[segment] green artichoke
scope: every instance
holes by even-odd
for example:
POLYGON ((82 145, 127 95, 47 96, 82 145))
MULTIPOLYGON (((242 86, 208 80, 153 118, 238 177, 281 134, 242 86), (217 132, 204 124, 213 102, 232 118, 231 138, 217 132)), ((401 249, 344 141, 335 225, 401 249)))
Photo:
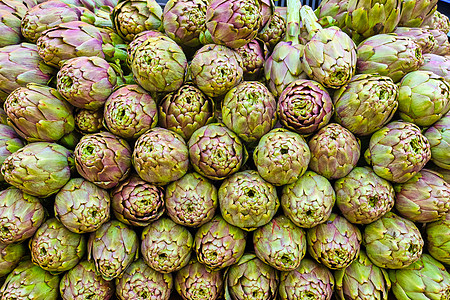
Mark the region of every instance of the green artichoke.
POLYGON ((144 42, 149 38, 152 37, 164 36, 163 32, 158 31, 150 30, 148 31, 144 31, 140 33, 135 35, 134 39, 130 42, 128 46, 127 51, 128 56, 126 61, 128 66, 131 66, 132 58, 135 50, 144 42))
POLYGON ((60 145, 55 143, 41 142, 35 142, 27 145, 8 156, 3 163, 1 167, 1 172, 6 182, 13 186, 22 190, 22 191, 31 195, 44 198, 56 193, 69 181, 74 164, 73 155, 71 151, 60 145))
POLYGON ((259 82, 255 81, 247 81, 239 84, 239 85, 227 92, 222 102, 222 120, 225 125, 239 136, 244 142, 251 143, 257 141, 274 127, 277 120, 276 113, 277 103, 275 98, 271 93, 266 86, 259 82))
POLYGON ((421 47, 423 55, 433 52, 438 45, 437 41, 435 39, 434 35, 427 29, 418 27, 414 28, 406 27, 397 27, 393 32, 400 36, 405 36, 410 37, 421 47))
POLYGON ((220 215, 216 216, 210 221, 199 228, 194 237, 194 249, 197 255, 199 262, 214 270, 219 270, 234 264, 241 258, 244 253, 246 245, 246 235, 244 231, 226 222, 220 215))
POLYGON ((230 175, 238 171, 245 162, 247 158, 247 152, 245 147, 236 134, 230 130, 225 125, 218 123, 213 123, 202 127, 194 132, 188 142, 190 162, 196 172, 212 180, 222 180, 226 178, 230 175))
POLYGON ((136 233, 126 225, 116 220, 112 220, 104 224, 96 231, 90 234, 87 246, 88 254, 88 260, 94 262, 97 273, 101 275, 105 280, 109 281, 122 275, 130 264, 138 258, 139 239, 136 233))
POLYGON ((30 241, 29 245, 31 253, 31 260, 43 269, 54 273, 58 273, 70 270, 77 265, 84 255, 86 250, 86 241, 83 235, 71 232, 60 222, 56 218, 52 218, 43 223, 30 241))
POLYGON ((84 134, 99 133, 103 128, 103 109, 98 110, 94 111, 85 109, 80 109, 75 112, 74 116, 75 120, 75 128, 79 131, 84 134))
POLYGON ((385 126, 392 118, 398 107, 398 87, 394 83, 390 77, 373 74, 360 74, 354 76, 349 83, 335 92, 333 96, 333 101, 335 108, 335 118, 337 122, 354 134, 362 136, 369 135, 385 126))
POLYGON ((110 214, 110 197, 107 191, 84 179, 80 178, 73 178, 55 195, 54 209, 56 218, 68 229, 73 232, 81 234, 96 231, 103 224, 109 220, 110 214))
POLYGON ((0 29, 2 33, 0 36, 0 47, 4 47, 6 46, 19 44, 22 38, 21 29, 21 16, 16 13, 11 12, 6 10, 0 9, 0 29))
POLYGON ((447 57, 439 55, 428 53, 423 55, 424 59, 424 62, 419 69, 419 70, 432 72, 438 76, 442 77, 448 82, 450 82, 450 61, 447 57))
POLYGON ((398 269, 406 267, 418 260, 422 254, 422 250, 424 242, 418 229, 413 222, 398 216, 392 212, 388 212, 382 217, 376 221, 369 224, 365 227, 363 235, 363 242, 368 256, 375 265, 381 268, 398 269))
POLYGON ((158 109, 155 101, 147 92, 137 85, 125 85, 117 89, 110 95, 106 101, 104 109, 104 123, 107 129, 112 133, 125 139, 136 139, 148 130, 156 126, 158 121, 158 109))
POLYGON ((198 227, 208 222, 214 217, 218 204, 217 188, 208 180, 197 173, 193 172, 187 174, 178 180, 171 183, 166 187, 166 190, 164 200, 167 211, 167 215, 176 223, 184 226, 193 227, 198 227))
POLYGON ((153 269, 162 273, 168 273, 178 271, 188 264, 191 256, 191 251, 193 247, 193 238, 190 232, 184 227, 175 223, 170 218, 161 218, 145 227, 142 233, 142 237, 141 250, 144 261, 153 269))
POLYGON ((95 267, 94 263, 87 261, 83 261, 63 275, 59 286, 60 294, 63 300, 82 300, 86 299, 97 300, 108 300, 112 298, 114 294, 114 281, 107 281, 95 273, 95 267))
POLYGON ((220 210, 223 217, 227 222, 244 230, 251 231, 268 223, 274 216, 280 204, 277 195, 276 188, 271 184, 267 182, 254 170, 248 170, 239 172, 229 177, 223 181, 218 191, 218 197, 220 210))
POLYGON ((132 160, 133 166, 140 177, 147 182, 159 185, 164 185, 183 177, 188 170, 189 164, 188 150, 185 142, 181 136, 173 132, 166 129, 157 127, 149 130, 138 138, 135 144, 132 160))
POLYGON ((399 183, 405 182, 412 178, 415 174, 421 170, 430 159, 431 156, 430 145, 427 139, 421 134, 420 130, 416 125, 407 122, 393 121, 373 134, 370 139, 369 146, 365 153, 365 158, 369 165, 373 166, 373 169, 378 176, 387 180, 399 183))
POLYGON ((242 58, 244 73, 243 75, 245 80, 258 80, 261 78, 264 68, 265 60, 268 54, 268 50, 266 45, 258 39, 254 39, 247 44, 241 47, 236 49, 236 50, 242 58))
MULTIPOLYGON (((349 1, 347 0, 342 1, 340 0, 324 0, 319 3, 318 7, 315 12, 319 20, 329 17, 331 17, 335 20, 336 26, 345 29, 347 32, 348 30, 345 25, 346 19, 347 18, 349 1)), ((360 24, 360 26, 365 26, 365 24, 360 24)), ((358 4, 357 2, 353 4, 358 4)))
POLYGON ((367 167, 356 167, 346 176, 338 180, 334 184, 334 189, 336 193, 336 202, 339 209, 345 218, 354 224, 368 224, 375 221, 381 217, 387 212, 391 210, 394 205, 395 195, 394 189, 388 181, 377 176, 371 168, 367 167))
POLYGON ((421 25, 422 28, 431 29, 437 29, 442 31, 447 34, 450 32, 450 22, 449 17, 442 13, 437 10, 435 10, 433 14, 428 16, 426 19, 424 19, 422 24, 421 25))
POLYGON ((26 253, 26 247, 24 243, 20 243, 6 244, 0 243, 0 277, 8 275, 18 265, 22 258, 26 253))
POLYGON ((141 258, 131 264, 120 278, 115 278, 116 288, 116 293, 119 299, 124 300, 135 299, 169 300, 173 284, 173 278, 171 274, 162 274, 152 269, 141 258))
POLYGON ((164 188, 145 182, 138 175, 133 175, 123 181, 111 191, 111 206, 114 214, 118 220, 126 224, 134 226, 146 226, 160 217, 161 217, 165 210, 164 203, 164 188))
POLYGON ((431 160, 438 166, 446 169, 450 169, 450 154, 448 150, 450 142, 450 129, 449 131, 450 123, 450 114, 447 114, 444 116, 425 131, 424 135, 430 143, 431 149, 431 160))
POLYGON ((400 17, 399 26, 412 27, 420 27, 424 20, 433 15, 436 10, 438 1, 436 0, 401 0, 402 9, 401 10, 400 17))
MULTIPOLYGON (((0 166, 7 157, 18 150, 24 146, 23 142, 13 128, 7 125, 0 124, 0 166)), ((0 174, 0 181, 4 181, 3 175, 0 174)))
POLYGON ((257 34, 257 38, 261 40, 266 44, 269 49, 273 50, 276 45, 281 41, 285 34, 286 30, 286 21, 281 14, 276 8, 266 26, 257 34))
POLYGON ((450 214, 447 214, 445 218, 438 221, 427 224, 425 230, 427 239, 427 247, 428 251, 434 258, 447 265, 450 265, 450 214))

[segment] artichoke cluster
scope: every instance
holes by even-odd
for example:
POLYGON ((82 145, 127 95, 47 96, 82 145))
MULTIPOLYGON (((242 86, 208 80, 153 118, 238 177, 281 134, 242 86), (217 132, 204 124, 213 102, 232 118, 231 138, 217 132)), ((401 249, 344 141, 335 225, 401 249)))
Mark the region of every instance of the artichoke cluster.
POLYGON ((437 0, 322 0, 316 11, 299 0, 287 0, 287 8, 276 7, 271 0, 167 0, 163 6, 155 0, 0 0, 0 300, 144 299, 161 300, 450 300, 450 20, 437 10, 437 0))

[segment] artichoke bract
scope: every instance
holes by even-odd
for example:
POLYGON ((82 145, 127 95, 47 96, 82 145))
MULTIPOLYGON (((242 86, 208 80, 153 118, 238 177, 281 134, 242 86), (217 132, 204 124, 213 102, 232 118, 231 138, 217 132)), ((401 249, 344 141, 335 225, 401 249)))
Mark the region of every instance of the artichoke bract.
POLYGON ((405 183, 397 184, 394 187, 396 193, 395 208, 400 215, 412 221, 423 223, 433 222, 443 218, 450 212, 450 184, 446 183, 442 177, 436 172, 427 169, 423 169, 405 183))
POLYGON ((285 34, 286 30, 286 21, 276 7, 270 19, 266 25, 262 30, 257 33, 257 38, 261 40, 266 44, 269 49, 273 50, 274 47, 281 41, 285 34))
POLYGON ((104 109, 104 124, 111 133, 126 139, 136 139, 148 130, 156 126, 158 121, 158 109, 155 101, 147 92, 137 85, 126 85, 117 89, 110 95, 106 101, 104 109))
POLYGON ((450 32, 450 22, 449 17, 442 13, 437 10, 435 10, 433 14, 429 15, 426 19, 424 19, 422 25, 421 23, 420 27, 428 29, 437 29, 442 31, 446 34, 450 32))
POLYGON ((0 37, 0 47, 18 44, 22 40, 21 27, 21 16, 19 15, 0 8, 0 29, 2 33, 0 37))
POLYGON ((22 261, 22 257, 26 254, 26 247, 24 243, 20 243, 6 244, 0 243, 0 277, 6 276, 22 261))
POLYGON ((133 51, 130 59, 131 63, 130 67, 137 83, 149 92, 171 92, 177 90, 184 83, 185 73, 187 66, 187 59, 181 47, 167 36, 149 37, 143 42, 133 51))
POLYGON ((416 125, 407 122, 393 121, 372 135, 369 142, 369 146, 365 153, 365 159, 373 168, 376 174, 380 177, 393 182, 400 183, 406 182, 424 167, 431 157, 430 145, 427 139, 422 135, 420 130, 416 125))
POLYGON ((429 253, 437 260, 450 266, 450 214, 447 214, 445 218, 435 222, 429 223, 426 225, 425 229, 427 240, 427 248, 429 253))
POLYGON ((121 277, 115 279, 116 291, 118 298, 122 300, 133 299, 143 299, 168 300, 171 294, 173 283, 173 278, 171 274, 162 274, 152 269, 141 259, 139 259, 131 264, 126 270, 121 277))
MULTIPOLYGON (((23 142, 13 128, 7 125, 0 124, 0 166, 7 157, 18 150, 24 146, 23 142)), ((0 174, 0 181, 3 181, 3 175, 0 174)))
POLYGON ((43 269, 54 273, 58 273, 69 270, 76 266, 85 254, 86 248, 86 241, 84 236, 70 231, 60 222, 56 218, 52 218, 43 223, 32 238, 29 244, 31 255, 31 260, 43 269))
POLYGON ((446 169, 450 169, 450 154, 448 150, 450 142, 450 114, 447 114, 438 121, 428 128, 424 135, 430 143, 431 149, 431 160, 438 166, 446 169))
POLYGON ((26 87, 20 87, 13 91, 7 98, 4 104, 4 108, 9 120, 9 124, 15 129, 18 134, 29 142, 43 141, 50 142, 57 141, 74 130, 75 124, 74 118, 72 113, 73 107, 66 102, 56 89, 46 86, 29 83, 26 87))
POLYGON ((189 156, 188 149, 185 142, 181 136, 173 132, 166 129, 157 127, 149 130, 145 133, 136 141, 132 157, 133 166, 140 177, 147 182, 159 185, 164 185, 176 180, 184 176, 188 169, 189 165, 189 156))
POLYGON ((303 137, 296 133, 281 128, 277 128, 270 131, 261 138, 253 153, 253 160, 259 173, 262 178, 276 186, 280 186, 293 183, 306 172, 311 156, 308 146, 303 137))
POLYGON ((139 239, 136 233, 126 225, 116 220, 112 220, 104 224, 96 231, 90 234, 87 246, 88 256, 88 260, 94 262, 96 270, 105 280, 109 281, 122 275, 130 264, 138 257, 139 239))
MULTIPOLYGON (((324 0, 319 3, 317 10, 315 12, 320 21, 322 18, 332 17, 335 21, 337 27, 343 28, 347 31, 345 24, 348 12, 348 8, 349 2, 348 0, 341 1, 337 0, 324 0)), ((363 26, 365 24, 360 24, 363 26)))
POLYGON ((413 222, 398 216, 392 212, 388 212, 382 217, 376 221, 366 226, 363 233, 363 243, 366 249, 366 254, 375 265, 381 268, 398 269, 406 267, 418 260, 421 256, 424 242, 420 233, 417 227, 413 222))
POLYGON ((332 186, 326 178, 308 170, 306 173, 293 183, 285 186, 283 188, 281 196, 281 205, 285 215, 289 217, 298 227, 311 228, 321 223, 324 223, 330 216, 336 200, 336 196, 332 186))
POLYGON ((424 55, 432 52, 438 47, 438 43, 435 39, 434 35, 432 34, 430 30, 423 28, 418 27, 414 28, 404 27, 397 27, 393 32, 400 36, 407 36, 412 38, 417 44, 421 46, 422 52, 424 55))
POLYGON ((40 142, 36 142, 27 145, 8 156, 3 163, 1 168, 1 172, 6 182, 28 194, 39 197, 47 197, 57 192, 70 180, 71 172, 74 166, 73 152, 56 143, 40 142))
POLYGON ((68 229, 73 232, 81 234, 95 231, 103 224, 109 220, 110 212, 110 197, 107 191, 84 179, 80 178, 73 178, 55 195, 54 209, 56 218, 68 229))
POLYGON ((267 55, 268 50, 264 43, 256 39, 251 41, 247 44, 241 47, 236 49, 236 50, 242 58, 243 65, 244 69, 244 79, 249 80, 258 80, 261 76, 264 69, 265 60, 267 55))
POLYGON ((335 120, 344 127, 356 135, 363 136, 369 135, 385 126, 392 118, 398 107, 398 88, 391 78, 386 76, 380 76, 376 74, 360 74, 354 76, 349 83, 334 93, 333 97, 333 101, 335 108, 335 120))
POLYGON ((274 216, 280 204, 275 187, 271 184, 267 182, 254 170, 237 172, 223 181, 218 191, 218 197, 220 210, 223 217, 227 222, 244 230, 251 231, 268 223, 274 216))
POLYGON ((346 176, 338 180, 334 184, 334 189, 336 193, 336 202, 339 209, 347 220, 355 224, 369 224, 383 216, 387 212, 391 210, 394 205, 395 197, 394 189, 388 181, 377 176, 371 168, 367 167, 356 167, 346 176))
POLYGON ((75 112, 74 116, 75 120, 75 128, 83 134, 87 134, 96 133, 100 132, 103 128, 103 109, 93 111, 85 109, 80 109, 75 112))
POLYGON ((168 218, 161 218, 144 228, 141 239, 141 250, 144 261, 153 269, 162 273, 168 273, 177 271, 181 269, 189 263, 193 246, 193 238, 190 232, 184 227, 177 224, 168 218))
POLYGON ((118 220, 126 224, 136 226, 146 226, 160 217, 165 212, 164 201, 164 190, 163 188, 146 182, 136 175, 132 175, 127 179, 122 182, 111 191, 111 205, 114 214, 118 220))
POLYGON ((214 217, 218 204, 217 188, 208 180, 197 173, 193 172, 187 174, 178 180, 171 183, 166 187, 165 197, 164 198, 167 214, 175 223, 185 226, 192 227, 198 227, 208 222, 214 217))
POLYGON ((450 61, 447 57, 435 54, 429 53, 423 55, 424 59, 424 63, 420 66, 419 70, 432 72, 438 76, 442 77, 448 82, 450 82, 450 61))
POLYGON ((211 97, 215 97, 223 95, 229 90, 241 82, 243 78, 243 72, 242 59, 239 54, 235 51, 222 45, 208 44, 197 50, 189 66, 189 72, 193 82, 202 92, 211 97))
POLYGON ((107 281, 100 276, 96 274, 94 263, 87 261, 82 261, 77 265, 66 273, 64 275, 61 279, 59 286, 60 294, 63 300, 69 300, 96 299, 110 300, 113 296, 115 290, 113 281, 107 281))
POLYGON ((409 27, 420 27, 424 20, 433 15, 436 10, 438 1, 436 0, 421 0, 417 1, 409 0, 401 0, 402 10, 401 8, 399 25, 409 27))
POLYGON ((244 253, 246 245, 246 235, 243 230, 228 223, 220 216, 215 216, 212 220, 200 227, 196 233, 194 239, 194 249, 197 255, 199 262, 214 270, 219 270, 234 264, 239 260, 244 253))
POLYGON ((439 55, 447 55, 449 54, 450 44, 447 34, 439 30, 433 29, 435 30, 430 30, 431 33, 434 37, 437 43, 437 46, 433 49, 431 53, 439 55))
POLYGON ((222 102, 222 120, 225 125, 239 136, 244 142, 251 143, 257 141, 274 127, 277 120, 276 113, 277 104, 276 100, 266 86, 259 82, 255 81, 247 81, 239 84, 239 85, 227 92, 222 102))

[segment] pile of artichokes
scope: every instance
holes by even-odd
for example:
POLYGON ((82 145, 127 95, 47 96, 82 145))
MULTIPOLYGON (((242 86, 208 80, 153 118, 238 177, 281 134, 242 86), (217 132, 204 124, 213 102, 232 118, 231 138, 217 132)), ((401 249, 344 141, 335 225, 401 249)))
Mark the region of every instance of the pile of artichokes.
POLYGON ((163 7, 154 0, 0 0, 0 239, 0 300, 118 299, 187 300, 450 300, 450 20, 437 10, 437 0, 323 0, 315 11, 298 0, 288 0, 285 8, 275 6, 273 0, 169 0, 163 7))

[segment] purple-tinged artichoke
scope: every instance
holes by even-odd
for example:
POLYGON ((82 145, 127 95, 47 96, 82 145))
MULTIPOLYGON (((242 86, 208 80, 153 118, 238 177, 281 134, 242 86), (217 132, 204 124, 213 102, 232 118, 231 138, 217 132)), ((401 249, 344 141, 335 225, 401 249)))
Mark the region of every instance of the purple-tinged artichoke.
POLYGON ((219 270, 235 264, 241 257, 244 253, 246 245, 246 234, 243 230, 228 223, 219 215, 216 216, 210 221, 199 228, 196 233, 194 239, 194 249, 197 255, 199 262, 214 270, 219 270))
POLYGON ((397 27, 393 33, 395 33, 399 36, 405 36, 410 37, 421 47, 423 55, 424 54, 433 52, 438 45, 433 34, 427 29, 418 27, 414 28, 404 27, 397 27))
POLYGON ((73 152, 56 143, 36 142, 27 145, 7 157, 3 163, 1 168, 1 172, 6 182, 13 186, 22 190, 22 191, 31 195, 44 198, 56 193, 69 181, 74 165, 73 152))
POLYGON ((424 167, 431 157, 430 145, 427 139, 421 133, 420 128, 411 123, 406 122, 394 121, 384 127, 373 134, 370 139, 368 148, 365 153, 365 158, 369 165, 371 165, 376 174, 380 177, 393 182, 400 183, 406 182, 424 167))
POLYGON ((153 269, 162 273, 169 273, 177 271, 181 269, 189 263, 193 246, 193 238, 190 232, 184 227, 175 223, 170 218, 161 218, 144 228, 141 239, 141 250, 144 261, 153 269))
POLYGON ((70 103, 76 107, 92 110, 97 110, 102 108, 109 96, 113 91, 115 87, 120 81, 119 75, 116 71, 113 66, 108 63, 105 59, 98 57, 77 57, 65 61, 57 75, 57 88, 60 94, 70 103))
POLYGON ((67 134, 73 131, 75 124, 71 106, 66 102, 56 89, 46 86, 29 83, 26 87, 17 88, 9 95, 4 104, 5 111, 8 116, 10 125, 15 129, 18 134, 29 142, 43 141, 52 142, 57 141, 67 134))
POLYGON ((263 300, 274 300, 277 298, 279 279, 279 272, 261 261, 253 254, 248 253, 243 255, 239 261, 228 269, 225 278, 225 299, 240 300, 254 299, 263 300))
POLYGON ((335 118, 337 122, 354 134, 362 136, 369 135, 386 125, 392 118, 398 107, 398 88, 391 78, 386 76, 380 76, 376 74, 360 74, 354 76, 349 83, 335 92, 333 96, 333 101, 335 108, 335 118))
POLYGON ((75 233, 81 234, 95 231, 103 224, 109 220, 110 214, 110 197, 107 191, 84 179, 80 178, 73 178, 56 194, 54 204, 55 216, 66 228, 75 233))
POLYGON ((447 34, 440 30, 439 30, 433 29, 435 30, 430 30, 430 31, 433 35, 437 43, 437 45, 433 50, 431 53, 444 56, 450 53, 450 43, 447 34))
POLYGON ((84 255, 86 250, 86 241, 84 236, 70 231, 60 222, 56 218, 52 218, 43 223, 30 241, 29 245, 31 253, 31 260, 43 269, 54 273, 58 273, 70 270, 77 265, 84 255))
POLYGON ((450 184, 450 169, 446 169, 441 167, 439 167, 435 165, 431 165, 430 168, 432 170, 438 173, 446 182, 450 184))
POLYGON ((381 268, 397 269, 404 268, 415 262, 421 257, 424 241, 417 227, 413 222, 398 216, 392 212, 388 212, 382 217, 376 221, 366 226, 363 233, 363 244, 366 250, 366 254, 375 265, 381 268))
POLYGON ((208 222, 214 217, 218 204, 217 188, 208 180, 197 173, 193 172, 187 174, 178 180, 171 183, 167 186, 164 199, 167 212, 167 214, 175 223, 189 227, 198 227, 208 222))
POLYGON ((419 69, 419 70, 432 72, 438 76, 443 77, 446 81, 450 83, 450 59, 444 56, 428 53, 429 54, 424 54, 424 63, 419 69))
POLYGON ((260 79, 264 69, 265 60, 267 55, 268 50, 264 43, 260 42, 261 41, 256 39, 251 41, 247 44, 235 50, 242 57, 242 61, 244 72, 243 76, 245 80, 256 80, 260 79))
POLYGON ((149 92, 171 92, 180 88, 184 82, 187 65, 187 60, 182 48, 167 36, 149 37, 143 42, 132 52, 130 60, 130 67, 137 83, 149 92))
POLYGON ((442 31, 447 34, 450 32, 450 22, 449 17, 442 13, 437 10, 435 10, 433 14, 426 18, 421 25, 422 28, 431 29, 429 30, 437 29, 442 31))
POLYGON ((94 263, 87 261, 82 261, 77 265, 66 273, 63 276, 59 285, 60 294, 63 300, 80 300, 89 299, 108 300, 112 298, 115 290, 113 281, 107 281, 100 276, 96 274, 94 263))
POLYGON ((450 148, 450 113, 448 113, 444 116, 425 131, 424 135, 430 143, 431 149, 431 160, 438 166, 450 170, 450 152, 448 151, 450 148))
POLYGON ((241 82, 243 78, 243 72, 242 59, 239 54, 235 51, 222 45, 209 44, 202 47, 196 52, 189 66, 189 73, 194 84, 204 93, 210 97, 215 97, 223 95, 229 90, 241 82))
POLYGON ((267 182, 254 170, 237 172, 223 181, 218 191, 218 197, 220 210, 223 217, 227 222, 231 224, 247 231, 251 231, 270 222, 279 208, 280 204, 275 187, 271 184, 267 182))
POLYGON ((163 274, 156 271, 151 268, 141 259, 139 259, 131 264, 126 270, 121 277, 115 279, 116 291, 118 298, 122 300, 135 299, 169 300, 173 285, 173 279, 172 274, 163 274))
POLYGON ((334 189, 336 193, 336 202, 339 209, 345 218, 354 224, 368 224, 375 221, 381 217, 387 212, 391 210, 394 205, 395 195, 394 189, 388 181, 377 176, 371 168, 367 167, 356 167, 346 176, 338 180, 334 184, 334 189))
POLYGON ((159 123, 161 126, 177 133, 186 140, 188 140, 196 130, 212 122, 214 118, 214 103, 212 99, 204 94, 201 90, 191 83, 186 83, 175 92, 169 94, 164 97, 159 104, 159 123))
POLYGON ((307 171, 311 155, 308 146, 303 137, 296 133, 280 128, 276 128, 264 135, 260 140, 253 153, 253 160, 259 173, 262 178, 276 186, 280 186, 293 183, 307 171))
MULTIPOLYGON (((328 17, 332 17, 335 21, 337 26, 344 29, 348 31, 345 25, 346 19, 347 18, 349 1, 347 0, 342 1, 340 0, 324 0, 319 3, 319 6, 315 12, 319 20, 319 21, 328 17)), ((362 27, 366 24, 361 24, 362 27)), ((352 4, 359 4, 357 2, 352 4)))
POLYGON ((433 15, 436 10, 437 6, 438 0, 418 0, 420 1, 412 0, 398 0, 402 6, 400 16, 399 26, 410 27, 420 27, 424 20, 428 18, 429 16, 433 15))
POLYGON ((327 221, 332 213, 332 209, 336 200, 335 192, 331 184, 326 178, 308 170, 306 173, 293 183, 285 186, 283 188, 281 196, 281 205, 285 215, 289 217, 293 223, 300 227, 307 228, 311 228, 327 221))
POLYGON ((425 227, 427 246, 428 251, 434 258, 447 265, 450 265, 450 214, 447 214, 445 218, 435 222, 429 223, 425 227))
POLYGON ((307 230, 308 251, 311 256, 320 263, 333 270, 340 269, 347 267, 357 258, 359 254, 362 236, 359 229, 343 217, 333 213, 327 221, 307 230))
POLYGON ((287 128, 300 134, 307 135, 311 134, 328 124, 332 116, 334 109, 331 98, 326 89, 319 83, 315 81, 303 79, 299 79, 288 85, 283 91, 278 99, 277 112, 280 123, 287 128))
POLYGON ((195 260, 191 260, 190 263, 176 273, 174 280, 175 288, 184 300, 199 299, 203 299, 214 300, 218 299, 222 292, 223 284, 222 272, 212 270, 195 260))
POLYGON ((202 127, 194 132, 188 143, 190 161, 195 171, 208 178, 214 180, 222 180, 226 178, 230 175, 237 172, 245 162, 247 158, 247 152, 245 147, 236 134, 230 130, 225 125, 218 123, 213 123, 202 127))
POLYGON ((189 163, 189 156, 188 149, 185 142, 181 136, 173 132, 163 128, 156 127, 148 131, 139 137, 135 144, 132 160, 133 166, 140 177, 147 182, 159 185, 165 185, 182 177, 188 171, 189 163))
POLYGON ((334 280, 333 275, 328 268, 308 258, 301 259, 300 266, 295 270, 285 272, 281 272, 280 277, 279 294, 280 300, 314 299, 317 300, 330 300, 333 294, 334 284, 334 280))
POLYGON ((109 281, 122 275, 130 264, 138 258, 139 239, 136 233, 128 226, 116 220, 114 220, 104 224, 96 231, 90 234, 87 247, 88 253, 88 260, 94 262, 96 270, 104 279, 109 281))
POLYGON ((100 187, 106 189, 114 187, 121 181, 127 177, 131 169, 131 149, 128 143, 124 140, 108 132, 100 132, 83 136, 77 145, 74 151, 75 161, 77 170, 80 175, 100 187))
POLYGON ((75 119, 75 128, 84 134, 99 133, 103 128, 103 109, 98 110, 94 111, 85 109, 80 109, 75 111, 74 117, 75 119))
POLYGON ((221 109, 223 122, 226 126, 237 134, 244 142, 251 143, 257 141, 275 126, 277 119, 276 111, 277 107, 277 103, 275 98, 264 84, 256 81, 247 81, 239 84, 239 85, 227 92, 223 100, 221 109))
POLYGON ((138 175, 133 175, 123 181, 111 191, 111 205, 114 214, 118 220, 126 224, 134 226, 146 226, 161 217, 165 210, 164 203, 164 188, 145 182, 138 175))
POLYGON ((378 34, 365 40, 358 45, 357 52, 357 73, 370 74, 377 73, 382 76, 388 76, 396 83, 400 81, 405 74, 419 69, 423 63, 422 48, 409 37, 403 36, 398 36, 395 34, 378 34))
POLYGON ((135 50, 144 42, 149 38, 154 37, 164 36, 163 32, 158 31, 150 30, 148 31, 144 31, 136 35, 135 35, 134 39, 130 42, 127 48, 127 55, 128 53, 127 62, 128 66, 131 66, 131 61, 135 50))
POLYGON ((21 16, 15 13, 12 13, 6 10, 0 9, 0 30, 2 33, 0 36, 0 47, 2 47, 19 44, 22 38, 21 29, 21 16))
MULTIPOLYGON (((7 157, 18 150, 24 146, 23 142, 13 128, 7 125, 0 124, 0 166, 7 157)), ((3 175, 0 174, 0 181, 4 181, 3 175)))
POLYGON ((110 95, 106 101, 104 109, 104 123, 107 129, 112 133, 125 139, 136 139, 148 130, 156 126, 158 119, 158 109, 155 101, 146 91, 137 85, 126 85, 117 89, 110 95))
POLYGON ((281 41, 285 34, 286 30, 286 21, 278 10, 275 10, 267 24, 257 35, 257 38, 263 41, 267 46, 271 50, 281 41))
POLYGON ((115 29, 119 36, 128 41, 132 41, 136 35, 144 31, 161 29, 162 25, 162 15, 163 11, 161 5, 154 0, 120 0, 111 13, 111 17, 115 29))
POLYGON ((384 300, 388 300, 388 294, 391 284, 387 273, 385 270, 374 265, 367 256, 364 251, 361 250, 357 259, 345 269, 336 270, 334 274, 336 282, 336 293, 340 299, 356 299, 360 300, 365 299, 384 300))
POLYGON ((20 243, 6 244, 0 243, 0 277, 3 277, 7 275, 22 261, 22 257, 26 254, 26 248, 25 243, 20 243))
POLYGON ((396 199, 395 200, 395 207, 399 215, 414 222, 427 223, 437 221, 443 218, 450 213, 450 184, 446 183, 441 176, 433 171, 425 169, 423 169, 409 180, 404 183, 394 185, 396 199))
MULTIPOLYGON (((118 4, 118 0, 64 0, 66 3, 75 1, 75 5, 85 7, 92 11, 95 11, 103 7, 107 7, 107 10, 111 10, 113 8, 118 4), (78 1, 81 5, 77 4, 78 1)), ((42 1, 44 0, 40 0, 38 1, 42 1)))
POLYGON ((34 0, 1 0, 0 3, 0 10, 5 10, 11 13, 13 13, 17 15, 21 18, 25 15, 28 10, 37 5, 37 2, 34 0))

